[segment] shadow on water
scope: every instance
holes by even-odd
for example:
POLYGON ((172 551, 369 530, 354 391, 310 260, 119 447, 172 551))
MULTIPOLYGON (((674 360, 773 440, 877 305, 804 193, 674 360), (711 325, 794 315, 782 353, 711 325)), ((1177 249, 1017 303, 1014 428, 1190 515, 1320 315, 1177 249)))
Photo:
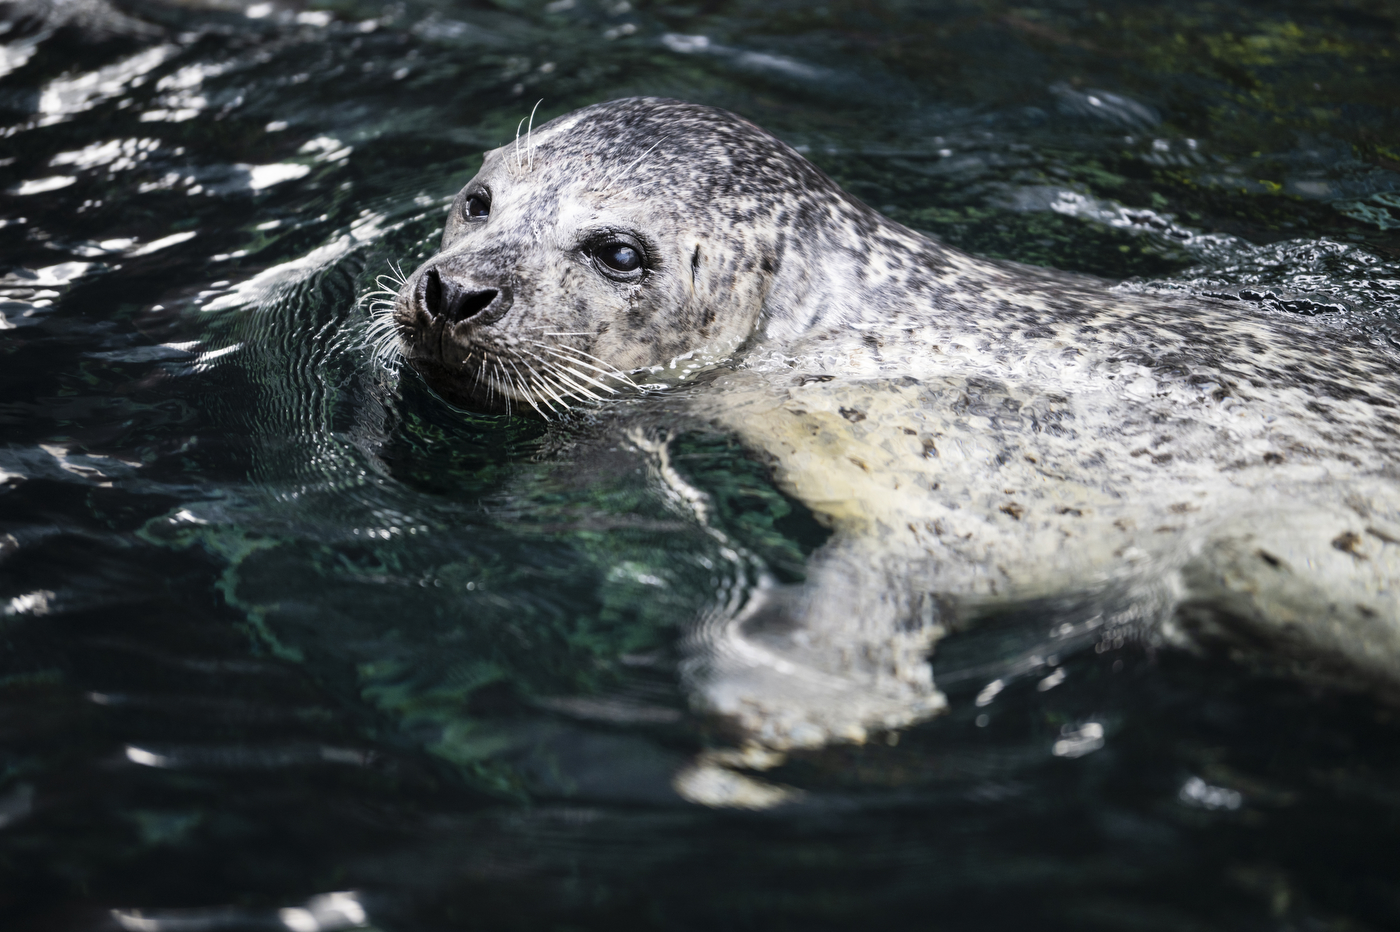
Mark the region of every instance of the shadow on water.
POLYGON ((601 99, 649 92, 733 108, 787 139, 854 193, 898 220, 981 254, 1228 296, 1395 341, 1400 308, 1400 16, 1388 3, 1138 4, 508 2, 292 3, 22 0, 5 4, 0 45, 0 426, 0 912, 7 928, 47 929, 847 928, 874 923, 937 928, 1383 929, 1399 924, 1400 719, 1388 705, 1250 663, 1163 650, 1140 631, 1064 631, 1052 608, 1008 614, 942 642, 934 664, 952 711, 900 734, 793 755, 761 778, 799 791, 794 803, 765 812, 710 810, 680 800, 671 776, 703 749, 725 744, 724 725, 692 713, 679 682, 678 643, 688 620, 772 576, 792 583, 827 532, 730 438, 626 404, 558 424, 460 413, 369 358, 361 298, 393 261, 408 269, 433 252, 450 198, 539 98, 543 118, 601 99), (677 468, 709 497, 724 543, 667 503, 639 451, 598 442, 615 416, 668 424, 677 468))

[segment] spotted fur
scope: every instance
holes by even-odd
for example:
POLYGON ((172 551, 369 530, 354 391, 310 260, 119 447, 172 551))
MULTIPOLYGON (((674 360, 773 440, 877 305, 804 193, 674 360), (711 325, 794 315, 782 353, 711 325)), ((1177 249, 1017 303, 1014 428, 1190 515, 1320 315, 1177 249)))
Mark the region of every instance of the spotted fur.
POLYGON ((440 253, 407 279, 394 310, 404 356, 448 399, 490 411, 527 405, 547 414, 630 382, 686 381, 709 369, 710 386, 693 396, 692 409, 771 457, 777 481, 836 529, 801 588, 764 587, 740 610, 702 620, 691 637, 686 674, 699 703, 739 721, 752 741, 774 748, 862 738, 872 728, 898 728, 942 706, 924 657, 938 636, 993 607, 1036 599, 1060 605, 1061 630, 1092 639, 1127 623, 1185 642, 1247 639, 1384 686, 1400 683, 1400 371, 1393 348, 1355 329, 1224 299, 1127 293, 1096 279, 971 257, 890 221, 846 193, 791 148, 744 120, 715 109, 670 100, 632 99, 587 107, 532 132, 524 155, 511 146, 493 152, 453 206, 440 253), (511 297, 503 317, 451 324, 424 311, 424 276, 430 272, 511 297), (588 244, 619 231, 643 242, 649 265, 640 281, 621 285, 597 273, 588 244), (489 187, 493 204, 485 223, 464 218, 466 198, 489 187))

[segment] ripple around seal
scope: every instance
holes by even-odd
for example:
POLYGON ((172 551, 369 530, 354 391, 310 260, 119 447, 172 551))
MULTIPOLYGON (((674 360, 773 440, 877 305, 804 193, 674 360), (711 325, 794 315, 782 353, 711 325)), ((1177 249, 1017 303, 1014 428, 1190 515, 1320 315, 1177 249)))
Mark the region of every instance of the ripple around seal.
POLYGON ((724 776, 784 805, 766 811, 686 806, 671 776, 729 735, 687 704, 678 625, 750 595, 761 568, 793 585, 827 535, 732 440, 660 415, 637 419, 645 439, 674 428, 673 463, 740 560, 662 493, 639 449, 603 461, 571 459, 589 418, 543 427, 452 411, 411 376, 397 380, 367 366, 358 298, 392 258, 410 267, 432 252, 443 209, 486 149, 507 141, 538 98, 543 116, 642 91, 728 107, 777 132, 873 207, 974 252, 1186 291, 1225 294, 1320 327, 1362 326, 1394 340, 1398 249, 1395 16, 1382 5, 1040 5, 870 3, 670 5, 607 2, 195 3, 18 0, 0 11, 1 196, 0 363, 0 513, 0 923, 25 928, 150 930, 663 926, 670 928, 910 926, 1092 928, 1394 927, 1399 733, 1393 711, 1345 694, 1167 649, 1130 621, 1070 605, 1033 605, 940 641, 932 664, 950 709, 937 720, 855 744, 793 751, 786 760, 726 758, 724 776))
POLYGON ((1359 329, 1370 332, 1400 350, 1400 263, 1384 260, 1361 246, 1327 239, 1298 239, 1260 246, 1238 243, 1227 249, 1213 251, 1206 263, 1187 270, 1171 280, 1125 284, 1127 290, 1143 288, 1211 295, 1258 304, 1272 311, 1321 317, 1321 325, 1359 329))
MULTIPOLYGON (((753 584, 754 560, 672 499, 641 448, 622 456, 626 467, 588 488, 564 481, 569 461, 521 459, 548 440, 538 422, 457 413, 426 392, 419 380, 370 364, 364 343, 367 313, 358 300, 385 257, 421 236, 412 222, 383 234, 359 239, 327 262, 294 260, 240 292, 245 298, 198 312, 211 341, 237 340, 243 351, 193 379, 242 382, 239 405, 216 405, 220 420, 245 440, 253 466, 243 495, 214 507, 193 505, 147 529, 154 539, 211 550, 229 559, 223 590, 272 652, 351 679, 351 690, 400 721, 430 750, 482 786, 500 792, 564 792, 536 759, 572 760, 567 793, 591 792, 588 760, 610 740, 585 729, 517 726, 507 731, 475 710, 483 694, 542 696, 536 704, 590 722, 608 721, 654 674, 626 658, 659 652, 661 667, 677 628, 710 605, 732 612, 753 584), (569 695, 601 689, 614 699, 575 701, 569 695)), ((752 467, 738 490, 724 464, 743 451, 693 438, 681 446, 688 470, 709 470, 714 508, 747 501, 736 521, 753 523, 755 495, 779 516, 791 510, 752 467)), ((285 766, 300 762, 310 751, 142 748, 142 762, 178 770, 214 766, 285 766)), ((755 524, 749 538, 785 572, 800 571, 801 556, 784 535, 755 524)), ((645 702, 656 711, 626 720, 674 730, 684 719, 674 682, 645 702)), ((647 797, 674 798, 666 775, 680 764, 666 756, 659 778, 610 776, 647 797)), ((647 741, 628 741, 633 768, 648 758, 647 741)), ((560 430, 587 431, 586 416, 560 430)))

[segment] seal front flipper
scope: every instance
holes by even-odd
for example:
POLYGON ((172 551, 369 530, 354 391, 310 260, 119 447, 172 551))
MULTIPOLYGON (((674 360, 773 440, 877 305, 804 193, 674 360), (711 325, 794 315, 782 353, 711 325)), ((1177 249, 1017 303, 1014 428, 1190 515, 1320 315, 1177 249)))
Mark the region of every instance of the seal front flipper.
POLYGON ((931 646, 943 632, 934 602, 907 585, 914 566, 880 559, 867 536, 838 534, 808 558, 805 583, 781 585, 759 557, 715 523, 715 501, 676 468, 671 447, 676 434, 633 427, 625 432, 629 445, 647 458, 650 475, 672 510, 696 521, 719 543, 728 581, 718 587, 716 601, 693 622, 683 641, 682 677, 697 709, 727 718, 739 732, 739 746, 777 751, 841 741, 863 741, 869 731, 900 728, 939 712, 947 703, 933 685, 926 657, 931 646))
POLYGON ((837 539, 812 558, 807 583, 782 587, 765 578, 736 614, 715 613, 699 622, 685 640, 687 659, 681 671, 699 707, 727 718, 739 729, 744 741, 777 750, 818 746, 834 741, 864 741, 870 731, 897 729, 939 713, 947 702, 934 685, 926 656, 943 631, 932 598, 869 576, 882 571, 862 553, 858 542, 837 539))

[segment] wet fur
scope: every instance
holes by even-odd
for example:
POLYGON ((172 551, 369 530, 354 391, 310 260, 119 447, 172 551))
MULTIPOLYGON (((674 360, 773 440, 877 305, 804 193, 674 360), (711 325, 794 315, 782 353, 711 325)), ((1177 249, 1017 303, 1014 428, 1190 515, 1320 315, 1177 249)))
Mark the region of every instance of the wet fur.
MULTIPOLYGON (((736 720, 751 740, 774 749, 864 737, 870 729, 898 728, 942 706, 924 658, 938 636, 998 604, 1074 597, 1067 624, 1081 633, 1132 622, 1187 644, 1213 638, 1273 646, 1385 685, 1400 682, 1400 384, 1394 349, 1355 329, 1263 310, 1241 301, 1126 293, 1092 278, 973 258, 890 221, 850 196, 788 146, 731 113, 675 101, 634 98, 590 107, 528 132, 525 147, 494 150, 452 209, 440 253, 402 283, 390 318, 404 357, 447 399, 481 410, 534 409, 547 416, 632 383, 680 383, 708 373, 688 409, 769 456, 777 481, 836 529, 801 588, 761 587, 741 610, 700 620, 690 636, 686 676, 699 704, 736 720), (423 276, 430 267, 476 287, 509 288, 513 304, 501 320, 480 326, 431 320, 420 305, 423 276), (624 229, 644 242, 652 267, 640 284, 618 285, 597 273, 586 253, 592 235, 624 229), (461 214, 466 195, 482 184, 493 193, 490 221, 471 224, 461 214)), ((657 457, 656 436, 631 441, 657 457)), ((679 474, 658 471, 659 481, 685 484, 679 474)))

